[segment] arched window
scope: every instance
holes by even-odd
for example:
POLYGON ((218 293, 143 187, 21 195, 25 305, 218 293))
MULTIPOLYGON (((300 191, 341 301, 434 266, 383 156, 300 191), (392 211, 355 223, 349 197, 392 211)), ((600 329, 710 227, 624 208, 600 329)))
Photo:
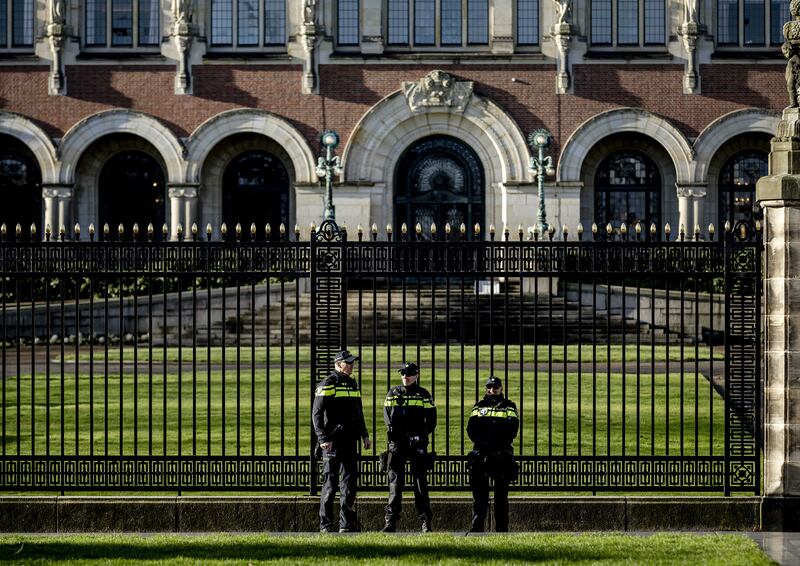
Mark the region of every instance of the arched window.
POLYGON ((282 223, 289 223, 289 191, 290 181, 288 173, 282 162, 274 154, 261 150, 250 150, 236 156, 228 165, 223 176, 223 220, 231 230, 238 223, 242 225, 243 230, 248 232, 252 223, 256 224, 259 234, 263 234, 264 227, 268 222, 274 230, 282 223))
POLYGON ((611 223, 614 228, 619 228, 622 222, 632 226, 641 221, 646 228, 652 223, 660 226, 661 177, 658 169, 650 158, 638 151, 621 151, 611 155, 602 161, 595 176, 595 220, 601 227, 611 223))
POLYGON ((104 164, 99 177, 99 224, 108 223, 114 234, 119 224, 123 224, 128 235, 136 222, 142 231, 152 222, 158 234, 165 220, 165 178, 161 165, 151 156, 141 151, 130 150, 121 152, 113 156, 104 164))
POLYGON ((748 150, 736 154, 726 161, 722 168, 719 183, 719 226, 723 227, 727 220, 733 225, 742 220, 749 221, 753 220, 755 199, 755 189, 758 178, 767 174, 768 168, 768 157, 765 151, 758 150, 748 150))
POLYGON ((6 224, 9 231, 13 231, 18 222, 23 228, 23 233, 27 234, 31 224, 35 224, 41 230, 42 201, 41 188, 41 175, 39 167, 35 160, 21 151, 0 149, 0 198, 2 202, 0 209, 0 223, 6 224))
POLYGON ((398 163, 395 175, 395 210, 397 226, 406 223, 411 230, 417 223, 421 224, 424 234, 430 234, 430 226, 433 222, 442 230, 447 222, 456 230, 463 223, 470 228, 476 223, 484 224, 484 173, 478 157, 471 148, 459 140, 446 136, 433 136, 419 141, 407 150, 398 163))

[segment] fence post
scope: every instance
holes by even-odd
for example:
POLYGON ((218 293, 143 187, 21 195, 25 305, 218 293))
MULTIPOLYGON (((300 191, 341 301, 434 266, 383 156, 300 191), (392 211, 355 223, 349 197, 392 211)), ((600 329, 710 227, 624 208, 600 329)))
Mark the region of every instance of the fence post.
POLYGON ((765 346, 764 373, 765 394, 764 417, 764 498, 762 506, 762 530, 797 530, 800 526, 800 108, 786 108, 771 144, 768 175, 757 182, 756 197, 764 210, 765 228, 764 279, 765 346))

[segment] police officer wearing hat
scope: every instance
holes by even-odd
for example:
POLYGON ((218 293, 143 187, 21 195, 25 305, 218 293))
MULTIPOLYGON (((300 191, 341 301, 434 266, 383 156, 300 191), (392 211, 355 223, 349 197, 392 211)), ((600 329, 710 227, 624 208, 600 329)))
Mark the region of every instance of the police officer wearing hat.
POLYGON ((502 382, 498 377, 490 377, 486 383, 486 393, 483 399, 475 403, 470 415, 467 428, 468 437, 474 442, 474 450, 469 454, 470 470, 470 478, 473 494, 473 514, 470 532, 483 532, 489 497, 489 479, 493 477, 495 490, 495 519, 497 532, 508 532, 508 493, 509 483, 516 480, 517 468, 514 460, 512 443, 518 432, 519 422, 516 405, 504 397, 502 382))
POLYGON ((323 462, 323 482, 320 501, 320 532, 334 532, 333 505, 336 489, 340 488, 340 503, 339 532, 358 532, 355 504, 358 469, 358 441, 362 439, 364 449, 369 449, 371 445, 363 414, 359 386, 351 376, 354 364, 359 358, 344 349, 334 357, 334 369, 316 388, 312 411, 312 421, 316 433, 323 462))
POLYGON ((427 474, 429 459, 427 452, 428 436, 433 433, 436 425, 436 411, 431 394, 419 385, 419 368, 414 362, 403 364, 400 370, 402 384, 392 387, 387 394, 384 405, 384 419, 388 429, 389 446, 387 468, 389 483, 389 499, 386 508, 384 532, 395 532, 400 515, 402 495, 404 485, 406 462, 410 464, 416 508, 422 531, 432 532, 432 515, 428 491, 427 474))

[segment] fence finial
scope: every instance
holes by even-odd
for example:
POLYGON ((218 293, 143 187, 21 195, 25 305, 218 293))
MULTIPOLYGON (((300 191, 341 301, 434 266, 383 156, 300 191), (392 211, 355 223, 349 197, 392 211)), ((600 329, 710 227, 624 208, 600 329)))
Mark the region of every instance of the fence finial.
POLYGON ((20 223, 18 223, 16 224, 15 233, 17 237, 20 237, 22 232, 22 228, 20 223))
POLYGON ((139 228, 138 223, 134 223, 132 227, 132 230, 133 234, 135 240, 139 233, 139 228))
POLYGON ((609 222, 606 227, 606 231, 609 236, 613 233, 613 227, 611 223, 609 222))
POLYGON ((94 238, 95 232, 95 227, 93 223, 90 223, 88 229, 90 240, 94 238))
POLYGON ((462 235, 466 234, 466 225, 463 223, 461 223, 459 228, 460 232, 462 235))
POLYGON ((494 238, 496 231, 495 225, 492 222, 489 227, 489 233, 491 238, 494 239, 494 238))
POLYGON ((430 226, 430 230, 432 235, 436 235, 437 231, 437 227, 435 223, 436 222, 432 222, 430 226))
POLYGON ((401 233, 404 237, 407 234, 408 230, 407 224, 405 222, 401 224, 401 233))
POLYGON ((591 227, 591 231, 594 237, 596 237, 598 233, 599 229, 597 223, 593 223, 591 227))
POLYGON ((237 238, 239 238, 241 235, 242 231, 242 227, 240 223, 237 223, 235 226, 235 233, 237 238))
POLYGON ((199 230, 198 226, 196 222, 193 222, 191 228, 192 237, 196 240, 199 232, 199 230))
POLYGON ((667 240, 669 240, 669 238, 671 234, 671 227, 669 223, 667 221, 664 226, 664 232, 667 240))
POLYGON ((562 226, 562 230, 563 238, 564 241, 567 241, 568 237, 568 227, 566 223, 565 222, 562 226))
POLYGON ((169 232, 169 227, 167 223, 164 223, 162 226, 162 236, 164 240, 166 240, 168 236, 169 232))
POLYGON ((183 234, 183 227, 181 223, 178 223, 176 227, 176 234, 179 240, 180 240, 183 234))
MULTIPOLYGON (((295 224, 294 231, 296 239, 297 241, 298 239, 299 241, 301 232, 299 224, 295 224)), ((346 230, 346 225, 342 224, 342 230, 346 230)))
POLYGON ((272 231, 271 225, 270 223, 266 223, 265 226, 265 235, 268 240, 270 236, 272 231))
POLYGON ((282 238, 285 235, 286 231, 286 227, 284 223, 281 223, 279 226, 279 232, 282 238))
POLYGON ((620 228, 620 233, 621 233, 623 237, 627 236, 628 229, 627 228, 627 224, 624 222, 622 222, 620 228))
POLYGON ((740 237, 741 240, 746 240, 747 238, 747 226, 745 222, 741 223, 739 227, 740 237))
POLYGON ((251 239, 255 239, 257 231, 257 228, 255 222, 251 223, 250 230, 251 239))
POLYGON ((422 232, 422 227, 421 223, 417 222, 415 226, 415 231, 417 235, 420 235, 422 232))
POLYGON ((378 235, 378 228, 376 223, 373 223, 371 227, 371 231, 373 236, 374 237, 378 235))
POLYGON ((475 236, 477 236, 479 235, 481 231, 481 227, 479 223, 475 223, 474 228, 474 232, 475 236))
POLYGON ((37 228, 35 224, 36 223, 32 223, 30 227, 30 233, 31 237, 33 237, 35 236, 37 232, 37 228))
POLYGON ((577 225, 576 230, 578 239, 581 240, 583 236, 584 231, 584 227, 582 223, 580 221, 577 225))
POLYGON ((637 238, 637 239, 641 236, 642 230, 643 229, 641 221, 637 221, 636 225, 635 226, 635 231, 637 238))
POLYGON ((524 228, 522 224, 518 224, 517 231, 519 240, 522 241, 524 237, 524 228))
POLYGON ((507 224, 504 226, 503 234, 504 232, 504 240, 507 241, 509 240, 510 234, 510 230, 507 224))
POLYGON ((81 231, 81 227, 79 223, 74 224, 74 235, 76 240, 79 240, 80 238, 81 231))
POLYGON ((445 224, 445 231, 446 235, 448 235, 450 234, 452 229, 450 224, 449 222, 445 224))
POLYGON ((110 232, 110 228, 108 223, 104 223, 102 231, 103 231, 104 237, 106 237, 107 238, 110 232))
POLYGON ((2 225, 0 225, 0 236, 1 234, 4 238, 7 234, 7 227, 5 223, 2 223, 2 225))
POLYGON ((393 232, 392 226, 391 223, 387 223, 386 227, 385 229, 388 236, 391 236, 393 232))
POLYGON ((154 233, 154 225, 151 223, 149 223, 147 227, 148 239, 152 240, 154 233))
POLYGON ((685 238, 685 227, 683 223, 682 222, 679 226, 679 237, 682 242, 685 238))
POLYGON ((51 228, 49 223, 45 225, 45 237, 48 241, 50 239, 51 235, 51 228))

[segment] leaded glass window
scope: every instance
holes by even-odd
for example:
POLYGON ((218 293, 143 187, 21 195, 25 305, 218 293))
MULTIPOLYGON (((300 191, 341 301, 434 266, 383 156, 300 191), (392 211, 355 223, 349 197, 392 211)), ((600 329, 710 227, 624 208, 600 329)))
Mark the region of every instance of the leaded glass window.
POLYGON ((729 220, 733 226, 741 220, 748 221, 754 220, 755 191, 756 183, 760 177, 766 175, 768 171, 768 158, 766 152, 758 150, 749 150, 737 154, 731 157, 722 167, 719 183, 719 224, 721 228, 729 220))
POLYGON ((360 42, 359 31, 359 0, 338 0, 337 9, 338 45, 356 45, 360 42))
POLYGON ((522 45, 539 45, 539 0, 517 0, 517 19, 516 24, 517 44, 522 45))
POLYGON ((7 48, 28 48, 33 46, 34 22, 34 0, 0 0, 0 49, 7 48))
POLYGON ((606 46, 635 47, 647 45, 666 45, 666 9, 665 0, 591 0, 591 17, 590 28, 592 45, 601 47, 606 46))
MULTIPOLYGON (((463 47, 467 45, 489 45, 489 0, 386 0, 386 18, 387 42, 389 46, 422 47, 463 47)), ((529 5, 536 5, 535 13, 528 7, 526 26, 530 26, 532 17, 536 20, 536 29, 532 31, 526 27, 527 39, 530 43, 538 42, 538 0, 518 0, 529 5), (533 35, 533 41, 529 38, 533 35)))
POLYGON ((248 47, 283 46, 286 42, 286 0, 211 0, 211 47, 248 47))
POLYGON ((779 45, 783 42, 782 27, 785 22, 791 19, 789 13, 789 0, 717 0, 716 19, 716 37, 718 46, 741 47, 766 47, 770 45, 779 45))
POLYGON ((623 221, 630 227, 640 222, 645 226, 652 224, 660 225, 661 178, 658 168, 645 154, 637 151, 623 151, 609 155, 600 165, 595 176, 595 217, 598 225, 605 226, 610 223, 614 229, 619 229, 623 221))
POLYGON ((161 41, 160 18, 160 3, 156 0, 86 0, 85 7, 85 24, 86 28, 85 39, 85 44, 90 47, 108 47, 119 48, 157 46, 161 41))

